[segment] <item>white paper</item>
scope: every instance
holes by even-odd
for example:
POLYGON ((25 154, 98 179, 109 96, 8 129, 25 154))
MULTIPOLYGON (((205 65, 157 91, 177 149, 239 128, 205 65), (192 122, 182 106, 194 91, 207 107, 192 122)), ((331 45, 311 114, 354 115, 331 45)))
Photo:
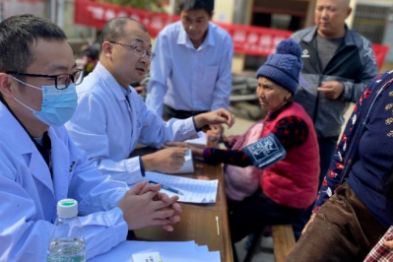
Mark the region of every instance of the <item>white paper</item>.
POLYGON ((159 252, 150 252, 148 253, 137 253, 133 254, 132 259, 133 262, 147 262, 145 261, 154 262, 162 262, 162 260, 160 257, 160 256, 159 252))
POLYGON ((208 247, 209 246, 204 245, 206 246, 198 246, 197 244, 196 248, 198 253, 209 252, 208 247))
POLYGON ((158 242, 136 241, 125 241, 106 253, 89 260, 89 262, 106 262, 111 261, 132 262, 132 257, 134 254, 151 252, 159 252, 163 262, 207 262, 205 261, 214 262, 220 262, 220 251, 208 252, 205 247, 197 247, 195 241, 179 242, 158 242))
POLYGON ((162 192, 166 193, 169 197, 175 196, 179 196, 179 202, 198 203, 203 203, 207 204, 216 202, 217 191, 218 185, 218 180, 202 180, 186 178, 178 176, 162 174, 162 173, 153 172, 147 171, 144 179, 148 181, 153 181, 180 191, 183 195, 176 194, 167 190, 161 189, 161 193, 162 192))
POLYGON ((200 145, 207 145, 207 141, 206 134, 203 132, 202 131, 198 132, 198 134, 199 138, 187 140, 184 142, 188 143, 200 145))
POLYGON ((182 167, 176 172, 174 173, 193 173, 194 171, 194 166, 193 162, 192 153, 191 149, 190 149, 186 151, 185 157, 185 161, 182 167))

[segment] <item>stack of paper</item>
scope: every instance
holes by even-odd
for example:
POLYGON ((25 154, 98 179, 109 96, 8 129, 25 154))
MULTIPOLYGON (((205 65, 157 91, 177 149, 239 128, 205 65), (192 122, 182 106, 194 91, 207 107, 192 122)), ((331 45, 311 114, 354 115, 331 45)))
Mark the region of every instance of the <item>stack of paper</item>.
POLYGON ((195 241, 179 242, 156 242, 134 241, 127 241, 122 243, 107 253, 96 257, 88 261, 91 262, 104 262, 113 261, 132 262, 132 255, 138 253, 159 252, 162 262, 207 262, 205 261, 214 262, 220 262, 220 251, 209 252, 208 247, 206 246, 198 246, 195 241))
POLYGON ((148 181, 153 181, 163 185, 163 187, 169 187, 176 190, 181 192, 179 194, 163 189, 160 190, 165 193, 170 197, 175 196, 179 196, 179 202, 200 203, 215 203, 216 199, 218 184, 218 180, 204 180, 192 179, 176 176, 169 175, 153 172, 147 171, 145 178, 148 181))

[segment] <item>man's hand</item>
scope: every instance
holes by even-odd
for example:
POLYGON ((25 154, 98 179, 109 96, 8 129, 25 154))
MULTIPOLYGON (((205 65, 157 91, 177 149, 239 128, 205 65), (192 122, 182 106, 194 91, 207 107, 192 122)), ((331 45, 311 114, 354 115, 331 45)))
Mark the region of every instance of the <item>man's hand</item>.
POLYGON ((335 100, 342 94, 344 90, 344 86, 342 83, 335 81, 330 81, 328 82, 323 82, 321 87, 318 88, 318 91, 322 92, 328 99, 335 100))
POLYGON ((141 157, 143 164, 146 171, 156 171, 164 173, 173 173, 179 170, 183 165, 185 161, 185 153, 187 150, 187 148, 178 148, 172 147, 174 148, 167 148, 163 149, 151 154, 146 155, 141 157))
POLYGON ((302 235, 305 234, 305 233, 310 225, 312 224, 315 218, 316 214, 317 213, 312 213, 312 214, 309 220, 302 231, 302 235))
POLYGON ((224 109, 217 109, 217 110, 206 113, 200 114, 196 116, 195 115, 196 129, 200 129, 206 125, 214 125, 227 124, 229 128, 233 126, 234 120, 234 116, 226 110, 224 109))
POLYGON ((148 226, 162 226, 165 230, 172 231, 173 229, 172 225, 180 220, 179 213, 181 213, 181 206, 175 203, 178 199, 177 196, 170 198, 166 195, 155 191, 150 191, 144 194, 139 195, 146 186, 146 182, 142 182, 137 184, 126 192, 123 198, 119 201, 118 206, 123 211, 123 216, 128 225, 129 230, 139 229, 148 226))
MULTIPOLYGON (((158 194, 152 199, 156 201, 157 201, 161 200, 168 204, 175 212, 175 215, 169 219, 174 223, 178 222, 181 219, 177 216, 183 211, 181 207, 178 203, 174 203, 170 206, 171 200, 165 193, 160 193, 161 185, 159 184, 152 184, 146 183, 146 181, 143 182, 141 182, 143 186, 144 183, 145 185, 138 194, 138 195, 142 195, 150 191, 154 192, 158 192, 158 194)), ((162 229, 169 231, 173 231, 173 227, 170 225, 165 225, 161 227, 164 228, 162 229)))

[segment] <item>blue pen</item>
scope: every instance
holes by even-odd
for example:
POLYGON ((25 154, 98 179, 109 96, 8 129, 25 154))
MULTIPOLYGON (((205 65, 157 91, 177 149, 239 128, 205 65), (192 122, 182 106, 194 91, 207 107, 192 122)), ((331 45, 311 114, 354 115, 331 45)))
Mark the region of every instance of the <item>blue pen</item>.
POLYGON ((180 191, 178 190, 168 186, 155 182, 150 180, 150 181, 147 182, 149 183, 156 184, 160 184, 161 186, 161 188, 174 193, 180 195, 185 195, 180 191))

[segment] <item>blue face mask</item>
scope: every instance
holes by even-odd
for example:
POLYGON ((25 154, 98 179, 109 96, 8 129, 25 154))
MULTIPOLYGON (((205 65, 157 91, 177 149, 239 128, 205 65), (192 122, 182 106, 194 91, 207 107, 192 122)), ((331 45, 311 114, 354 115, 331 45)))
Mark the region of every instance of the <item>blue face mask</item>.
MULTIPOLYGON (((39 111, 34 110, 19 100, 15 98, 13 99, 26 108, 30 110, 36 117, 44 123, 53 126, 61 126, 71 119, 76 109, 78 104, 77 99, 77 95, 74 83, 70 83, 68 87, 64 90, 60 90, 56 89, 55 85, 51 86, 42 86, 42 88, 37 87, 26 83, 14 77, 10 76, 10 77, 19 82, 27 86, 38 90, 42 90, 43 97, 42 98, 41 110, 39 111)), ((61 88, 65 86, 57 86, 61 89, 61 88)))

